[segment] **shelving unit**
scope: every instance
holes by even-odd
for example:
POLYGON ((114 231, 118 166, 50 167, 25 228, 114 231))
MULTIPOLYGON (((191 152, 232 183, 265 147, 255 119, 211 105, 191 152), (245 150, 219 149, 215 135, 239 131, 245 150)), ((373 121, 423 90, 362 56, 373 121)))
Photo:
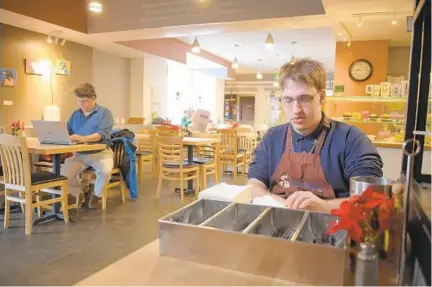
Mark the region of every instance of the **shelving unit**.
POLYGON ((237 120, 237 112, 238 106, 237 99, 237 95, 225 95, 224 104, 224 119, 227 120, 237 120))

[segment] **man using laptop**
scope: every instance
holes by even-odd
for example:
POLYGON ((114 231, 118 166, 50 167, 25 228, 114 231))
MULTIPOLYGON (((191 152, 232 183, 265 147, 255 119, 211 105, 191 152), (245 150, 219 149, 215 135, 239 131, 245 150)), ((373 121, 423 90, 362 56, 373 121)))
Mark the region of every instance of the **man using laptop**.
MULTIPOLYGON (((74 90, 79 108, 73 112, 67 123, 67 128, 72 141, 91 143, 104 143, 109 144, 110 137, 113 126, 113 117, 110 111, 96 103, 97 98, 94 87, 90 83, 86 83, 79 86, 74 90)), ((91 166, 95 171, 96 179, 94 187, 94 191, 90 194, 89 207, 91 207, 101 198, 104 186, 109 181, 113 167, 113 153, 107 144, 107 149, 98 151, 80 152, 75 153, 74 156, 67 159, 61 169, 61 174, 69 178, 69 191, 73 196, 77 197, 85 186, 87 186, 87 182, 78 178, 81 172, 91 166)))

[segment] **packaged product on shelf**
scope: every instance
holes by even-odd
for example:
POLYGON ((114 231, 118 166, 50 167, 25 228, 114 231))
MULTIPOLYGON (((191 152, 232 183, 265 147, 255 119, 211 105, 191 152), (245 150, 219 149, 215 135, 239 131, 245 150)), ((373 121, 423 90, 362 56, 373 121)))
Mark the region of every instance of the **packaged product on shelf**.
POLYGON ((383 82, 380 84, 381 88, 381 96, 385 97, 389 97, 390 96, 391 88, 391 83, 387 82, 383 82))
POLYGON ((402 91, 401 96, 404 97, 408 97, 409 85, 409 81, 402 81, 402 91))
POLYGON ((400 84, 392 84, 391 89, 391 96, 394 97, 401 97, 402 95, 402 85, 400 84))
POLYGON ((379 85, 373 85, 372 90, 372 96, 374 97, 378 97, 380 96, 380 92, 381 86, 379 85))
POLYGON ((365 90, 366 95, 367 95, 371 96, 373 91, 373 85, 366 85, 365 90))

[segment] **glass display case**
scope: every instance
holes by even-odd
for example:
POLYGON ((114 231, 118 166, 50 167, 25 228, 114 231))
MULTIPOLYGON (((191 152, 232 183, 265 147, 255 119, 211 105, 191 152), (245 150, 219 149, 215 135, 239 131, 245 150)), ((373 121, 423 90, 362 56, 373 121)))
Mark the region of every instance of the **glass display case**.
MULTIPOLYGON (((407 97, 360 96, 327 96, 324 110, 328 116, 335 120, 348 123, 357 127, 367 134, 368 136, 377 147, 390 148, 401 148, 404 138, 406 119, 407 97)), ((427 130, 431 131, 431 101, 429 98, 428 105, 428 111, 427 130)), ((425 150, 431 150, 431 138, 430 135, 425 138, 425 150)))

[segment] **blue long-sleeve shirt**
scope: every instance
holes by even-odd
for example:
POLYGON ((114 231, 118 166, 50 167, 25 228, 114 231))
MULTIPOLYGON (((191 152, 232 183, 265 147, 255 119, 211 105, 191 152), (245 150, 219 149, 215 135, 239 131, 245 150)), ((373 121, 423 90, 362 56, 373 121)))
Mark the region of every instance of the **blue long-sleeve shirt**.
POLYGON ((81 109, 78 109, 73 112, 67 123, 67 127, 69 134, 76 134, 84 136, 90 135, 95 133, 99 133, 101 137, 100 143, 110 144, 110 139, 112 130, 114 123, 112 113, 108 109, 96 104, 92 112, 86 117, 81 109))
MULTIPOLYGON (((349 178, 356 176, 372 176, 381 177, 383 173, 382 169, 383 165, 382 160, 376 148, 367 136, 357 128, 341 122, 332 121, 331 127, 327 135, 320 154, 321 164, 326 178, 334 190, 337 198, 349 196, 349 178)), ((248 172, 248 178, 254 178, 261 181, 270 189, 273 187, 274 183, 271 178, 277 167, 285 150, 285 143, 289 124, 284 124, 270 129, 264 137, 255 151, 255 155, 248 172)), ((310 135, 306 136, 299 134, 292 130, 292 144, 294 152, 309 152, 312 148, 315 139, 317 139, 323 127, 323 121, 314 133, 310 135)))

